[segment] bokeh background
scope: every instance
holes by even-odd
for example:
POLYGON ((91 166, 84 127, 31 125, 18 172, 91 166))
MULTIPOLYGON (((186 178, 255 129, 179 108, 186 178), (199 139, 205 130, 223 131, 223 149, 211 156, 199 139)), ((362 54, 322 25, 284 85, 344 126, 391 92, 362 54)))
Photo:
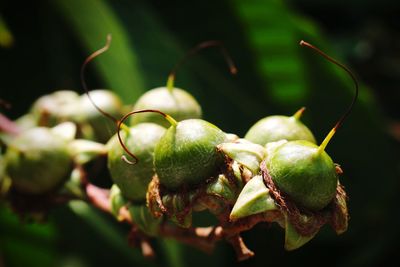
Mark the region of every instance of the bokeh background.
POLYGON ((158 256, 153 262, 142 258, 138 249, 128 248, 126 235, 128 229, 111 218, 83 204, 70 205, 53 210, 45 224, 23 223, 0 203, 0 266, 58 266, 62 267, 117 266, 292 266, 395 266, 398 258, 400 231, 399 195, 400 191, 400 160, 399 156, 400 126, 400 2, 395 0, 363 1, 274 0, 132 1, 80 0, 26 1, 2 0, 0 4, 0 97, 11 103, 13 108, 5 111, 9 117, 16 118, 27 112, 35 98, 58 89, 70 89, 82 92, 78 71, 86 56, 103 45, 107 33, 112 33, 113 39, 110 50, 92 63, 88 71, 88 79, 92 88, 106 88, 116 91, 128 104, 132 103, 145 91, 165 84, 168 73, 179 59, 194 45, 204 40, 217 39, 224 42, 240 72, 232 77, 217 49, 206 50, 195 56, 178 71, 176 85, 191 92, 202 105, 205 118, 226 131, 243 136, 247 129, 260 118, 273 114, 291 115, 302 106, 308 107, 303 119, 320 142, 350 102, 354 91, 352 82, 344 72, 309 50, 298 45, 301 39, 311 42, 348 65, 362 83, 360 97, 353 112, 327 149, 332 158, 342 166, 345 172, 342 181, 350 197, 349 205, 351 217, 349 231, 337 237, 329 227, 324 227, 314 240, 292 253, 283 250, 284 234, 279 227, 260 225, 243 235, 248 246, 256 252, 256 258, 237 264, 232 248, 222 242, 211 256, 171 240, 161 239, 154 242, 158 256))

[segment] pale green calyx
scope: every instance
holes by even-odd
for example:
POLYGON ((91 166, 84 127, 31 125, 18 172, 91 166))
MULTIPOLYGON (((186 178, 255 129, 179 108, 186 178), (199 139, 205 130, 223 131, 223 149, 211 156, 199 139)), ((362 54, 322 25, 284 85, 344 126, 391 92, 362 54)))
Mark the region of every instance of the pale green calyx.
POLYGON ((228 201, 233 201, 235 200, 237 195, 236 192, 236 186, 232 184, 231 183, 225 175, 221 174, 220 174, 216 180, 211 183, 207 186, 206 193, 210 195, 216 195, 228 201))
POLYGON ((119 187, 116 185, 114 183, 110 190, 110 198, 111 210, 112 214, 116 217, 117 220, 121 221, 122 219, 122 217, 120 215, 120 209, 127 204, 127 202, 125 198, 123 197, 119 187))
POLYGON ((192 224, 192 209, 186 210, 186 205, 187 205, 185 197, 181 194, 177 193, 178 194, 167 194, 162 197, 162 202, 163 204, 169 212, 169 214, 168 219, 179 226, 183 228, 189 228, 192 224))
POLYGON ((257 174, 260 169, 259 167, 261 162, 265 157, 266 155, 264 147, 253 143, 243 139, 239 139, 238 141, 230 143, 225 143, 218 145, 218 149, 228 156, 230 158, 234 160, 248 168, 253 174, 257 174))
POLYGON ((71 141, 75 138, 77 130, 77 128, 75 124, 71 122, 66 122, 59 124, 50 130, 55 134, 59 136, 67 141, 71 141))
POLYGON ((258 175, 250 180, 244 187, 239 196, 231 212, 230 216, 230 220, 232 221, 255 214, 278 209, 276 205, 269 193, 269 189, 264 184, 262 176, 258 175))
MULTIPOLYGON (((295 227, 291 224, 288 217, 286 215, 285 222, 285 244, 284 246, 286 250, 291 251, 301 247, 302 246, 311 240, 317 234, 318 230, 317 230, 313 233, 311 235, 307 236, 302 235, 296 231, 295 227)), ((303 216, 305 220, 311 219, 313 218, 308 218, 305 216, 303 216)))
POLYGON ((240 168, 240 164, 237 162, 235 161, 233 162, 231 168, 232 166, 233 173, 235 177, 240 183, 241 187, 243 187, 243 181, 241 172, 240 168))
POLYGON ((106 155, 107 153, 107 149, 105 145, 103 144, 92 141, 81 139, 76 139, 69 143, 68 147, 70 153, 74 159, 75 162, 82 165, 98 157, 99 156, 106 155))
POLYGON ((128 208, 132 218, 133 222, 137 225, 140 230, 150 236, 157 236, 157 235, 159 231, 159 226, 162 221, 162 217, 156 218, 152 215, 148 208, 145 204, 131 204, 128 208))
POLYGON ((86 193, 85 193, 83 188, 82 187, 82 181, 85 177, 84 178, 85 175, 80 167, 75 167, 72 171, 68 180, 66 181, 58 192, 58 194, 63 195, 69 195, 73 196, 78 199, 85 199, 86 193))

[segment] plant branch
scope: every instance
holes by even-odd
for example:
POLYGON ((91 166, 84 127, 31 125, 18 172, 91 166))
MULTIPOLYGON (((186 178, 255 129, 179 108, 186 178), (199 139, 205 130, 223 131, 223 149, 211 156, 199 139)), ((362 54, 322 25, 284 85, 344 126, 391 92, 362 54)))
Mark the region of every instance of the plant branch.
MULTIPOLYGON (((167 222, 163 222, 160 226, 159 232, 160 236, 176 239, 181 242, 195 247, 210 254, 213 250, 216 242, 225 239, 232 245, 237 255, 238 260, 244 260, 254 256, 254 253, 246 247, 240 235, 241 232, 249 230, 257 224, 261 222, 273 222, 280 218, 281 214, 278 212, 270 212, 253 215, 233 222, 224 219, 223 225, 206 227, 202 227, 182 228, 171 224, 167 222)), ((111 214, 111 206, 109 198, 109 190, 100 188, 92 184, 88 183, 86 186, 86 192, 88 200, 92 205, 105 212, 111 214)), ((142 249, 142 253, 146 256, 152 255, 152 248, 147 238, 134 227, 135 238, 140 239, 140 245, 142 249)), ((118 217, 123 221, 134 226, 131 216, 126 207, 121 209, 118 217)))

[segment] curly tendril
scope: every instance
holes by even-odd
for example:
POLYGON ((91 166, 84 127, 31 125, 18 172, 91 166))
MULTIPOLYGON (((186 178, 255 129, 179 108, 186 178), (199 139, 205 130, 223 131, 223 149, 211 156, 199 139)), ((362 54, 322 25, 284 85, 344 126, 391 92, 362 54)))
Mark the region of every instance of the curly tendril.
POLYGON ((127 163, 131 165, 137 164, 140 160, 131 152, 129 150, 122 140, 120 133, 121 126, 123 126, 123 122, 130 116, 139 113, 144 113, 148 112, 157 113, 161 115, 169 122, 174 126, 177 125, 178 122, 169 115, 165 113, 158 110, 147 109, 143 110, 139 110, 130 112, 125 115, 118 121, 117 130, 117 135, 120 143, 122 147, 125 151, 128 154, 135 160, 133 161, 128 160, 126 156, 124 154, 121 158, 127 163))
POLYGON ((344 121, 348 116, 351 112, 358 97, 359 91, 359 86, 357 80, 355 76, 350 69, 341 63, 331 57, 322 51, 318 48, 311 44, 302 40, 298 43, 302 46, 303 46, 307 47, 313 50, 322 56, 329 61, 343 69, 352 78, 354 85, 355 89, 355 93, 351 103, 346 111, 340 118, 332 129, 325 138, 324 140, 319 147, 319 151, 323 151, 326 147, 330 140, 336 132, 342 125, 344 121))

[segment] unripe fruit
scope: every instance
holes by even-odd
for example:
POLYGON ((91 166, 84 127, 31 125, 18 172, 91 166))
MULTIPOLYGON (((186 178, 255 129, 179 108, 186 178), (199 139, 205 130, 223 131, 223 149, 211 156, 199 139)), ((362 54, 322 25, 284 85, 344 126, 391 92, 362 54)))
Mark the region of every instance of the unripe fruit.
POLYGON ((95 139, 100 142, 107 142, 109 138, 113 135, 115 127, 115 123, 110 120, 105 120, 103 115, 93 106, 92 101, 104 112, 108 114, 113 117, 120 118, 123 114, 123 105, 121 99, 114 93, 110 91, 106 90, 99 90, 91 90, 90 93, 91 100, 85 95, 80 96, 80 104, 79 117, 78 119, 80 123, 86 123, 90 125, 94 132, 95 139))
POLYGON ((262 119, 252 126, 246 134, 244 138, 254 143, 259 144, 264 146, 265 144, 285 139, 289 141, 300 140, 306 140, 312 143, 317 143, 312 133, 299 119, 300 116, 305 109, 300 109, 296 114, 290 117, 286 116, 276 115, 267 117, 262 119))
POLYGON ((126 164, 121 158, 124 154, 124 151, 119 142, 117 135, 113 136, 107 144, 108 150, 108 168, 114 183, 118 185, 124 197, 133 201, 142 202, 145 200, 146 196, 147 187, 155 172, 153 166, 154 148, 161 137, 165 132, 165 128, 153 123, 142 123, 130 128, 129 136, 123 132, 123 137, 125 145, 136 155, 140 158, 140 162, 134 166, 126 164))
POLYGON ((301 40, 300 44, 312 49, 347 72, 353 80, 355 87, 355 95, 349 107, 323 141, 319 147, 308 141, 303 140, 284 142, 278 144, 270 143, 267 147, 268 155, 266 161, 266 171, 276 186, 296 203, 310 210, 315 211, 321 210, 331 202, 335 195, 338 184, 338 178, 335 165, 332 160, 325 151, 327 145, 337 130, 350 113, 358 96, 358 82, 350 70, 345 66, 329 56, 317 48, 301 40))
POLYGON ((51 129, 42 127, 38 127, 30 129, 16 137, 9 145, 5 157, 5 173, 11 178, 13 187, 18 191, 22 193, 33 194, 38 194, 47 193, 59 185, 67 178, 72 166, 72 160, 69 154, 67 146, 67 141, 60 136, 51 131, 51 129))
POLYGON ((51 127, 62 122, 66 121, 70 121, 75 118, 79 111, 79 96, 76 92, 69 90, 59 90, 47 95, 41 97, 35 101, 31 109, 31 113, 32 113, 37 125, 51 127))
MULTIPOLYGON (((202 114, 201 107, 192 95, 182 89, 174 88, 171 90, 166 87, 158 87, 147 92, 138 99, 132 110, 151 109, 159 110, 171 116, 179 121, 191 118, 201 118, 202 114)), ((165 127, 169 127, 169 123, 159 115, 154 113, 143 113, 131 118, 130 125, 135 125, 141 122, 151 122, 156 123, 165 127)))
POLYGON ((221 153, 217 151, 217 145, 221 144, 226 139, 226 134, 213 124, 199 119, 190 119, 179 122, 168 129, 155 148, 155 155, 154 164, 160 183, 170 190, 176 190, 181 187, 192 186, 203 182, 216 172, 218 168, 224 159, 221 153))
POLYGON ((267 158, 266 165, 268 172, 276 186, 283 192, 289 196, 295 203, 314 211, 320 210, 329 204, 335 195, 338 182, 338 177, 336 171, 335 165, 327 153, 312 143, 302 140, 287 142, 275 148, 267 158))

